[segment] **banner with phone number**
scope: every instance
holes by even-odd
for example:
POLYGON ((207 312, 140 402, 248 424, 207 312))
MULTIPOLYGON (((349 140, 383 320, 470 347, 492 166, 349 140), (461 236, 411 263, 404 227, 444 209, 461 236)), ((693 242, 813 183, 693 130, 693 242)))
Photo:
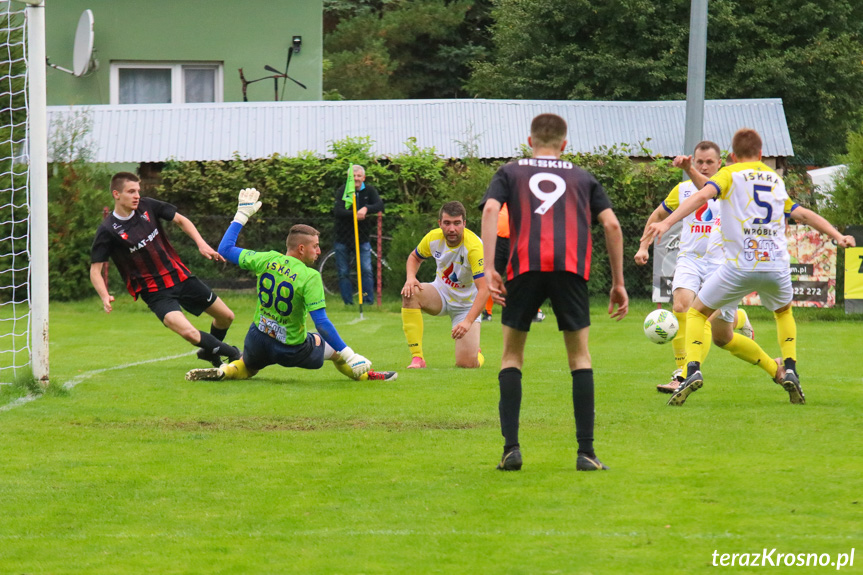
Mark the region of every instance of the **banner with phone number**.
MULTIPOLYGON (((790 261, 793 296, 793 305, 799 307, 834 307, 836 300, 836 271, 837 245, 834 240, 808 226, 791 224, 787 226, 786 231, 790 261)), ((760 299, 755 291, 742 300, 742 305, 761 305, 760 299)))

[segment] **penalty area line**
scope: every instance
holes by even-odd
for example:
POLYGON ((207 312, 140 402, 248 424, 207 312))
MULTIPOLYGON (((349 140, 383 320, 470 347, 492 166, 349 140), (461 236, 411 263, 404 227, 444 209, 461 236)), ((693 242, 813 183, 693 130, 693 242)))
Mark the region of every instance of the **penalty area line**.
MULTIPOLYGON (((99 369, 89 371, 76 376, 63 385, 63 389, 70 390, 87 379, 106 372, 121 370, 141 365, 177 359, 195 354, 197 352, 192 351, 186 353, 145 360, 99 369)), ((0 406, 0 413, 10 410, 38 399, 44 394, 30 394, 24 397, 18 398, 5 405, 0 406)))

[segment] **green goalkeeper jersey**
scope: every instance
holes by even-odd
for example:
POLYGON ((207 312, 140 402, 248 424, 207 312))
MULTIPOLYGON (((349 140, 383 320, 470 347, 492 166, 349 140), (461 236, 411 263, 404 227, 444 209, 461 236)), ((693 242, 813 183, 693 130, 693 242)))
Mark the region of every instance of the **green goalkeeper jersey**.
POLYGON ((287 345, 298 345, 304 342, 307 336, 306 321, 309 312, 325 307, 325 296, 321 277, 318 271, 307 266, 299 259, 273 251, 259 253, 252 250, 242 250, 239 257, 239 267, 256 272, 257 278, 258 304, 254 319, 254 323, 260 331, 287 345))

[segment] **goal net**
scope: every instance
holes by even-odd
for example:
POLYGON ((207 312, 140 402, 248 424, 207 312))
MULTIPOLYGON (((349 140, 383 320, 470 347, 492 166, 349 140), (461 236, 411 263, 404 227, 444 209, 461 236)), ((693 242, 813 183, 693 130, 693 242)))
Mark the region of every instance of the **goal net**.
MULTIPOLYGON (((42 210, 41 202, 32 203, 34 178, 31 165, 39 166, 37 170, 47 171, 43 146, 33 146, 32 122, 36 119, 31 115, 32 97, 29 91, 35 76, 40 82, 44 75, 43 69, 32 75, 27 61, 44 53, 44 45, 35 51, 28 47, 32 34, 28 26, 32 9, 22 3, 0 0, 0 121, 0 383, 9 383, 23 376, 47 381, 47 282, 44 287, 44 296, 33 297, 34 270, 37 278, 44 272, 34 269, 34 249, 47 248, 47 224, 41 221, 34 229, 32 217, 42 210), (34 349, 33 333, 38 333, 45 349, 34 349), (34 231, 40 233, 44 228, 45 236, 34 241, 34 231)), ((43 95, 37 99, 44 111, 44 82, 43 95)), ((39 17, 44 19, 44 8, 40 7, 41 12, 39 17)), ((44 204, 47 198, 40 198, 44 204)))

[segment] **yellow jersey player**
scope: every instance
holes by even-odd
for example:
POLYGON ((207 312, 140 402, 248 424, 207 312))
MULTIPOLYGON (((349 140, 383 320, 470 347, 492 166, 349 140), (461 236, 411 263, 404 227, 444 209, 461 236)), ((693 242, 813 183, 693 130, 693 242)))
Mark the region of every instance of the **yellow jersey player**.
POLYGON ((669 405, 682 405, 690 394, 703 386, 701 365, 704 325, 709 315, 719 309, 720 314, 713 323, 713 342, 743 360, 760 367, 788 392, 791 404, 804 404, 805 400, 797 372, 796 327, 791 308, 793 295, 785 230, 785 218, 790 217, 832 237, 840 247, 855 246, 853 237, 842 235, 824 218, 796 204, 789 198, 782 178, 762 162, 762 140, 755 130, 744 128, 735 133, 732 143, 734 165, 723 168, 664 221, 651 224, 642 239, 661 236, 672 225, 697 209, 713 196, 719 199, 726 261, 702 288, 687 314, 686 341, 687 378, 669 401, 669 405), (783 363, 776 362, 754 341, 733 332, 731 311, 739 298, 757 290, 764 306, 774 312, 783 363))
POLYGON ((423 312, 432 315, 450 315, 452 328, 451 336, 455 341, 456 367, 478 368, 485 362, 480 350, 480 314, 489 295, 484 274, 482 241, 475 233, 465 228, 466 214, 464 206, 456 200, 443 205, 439 213, 439 228, 428 233, 407 259, 407 279, 401 292, 403 328, 412 357, 409 369, 426 368, 422 345, 423 335, 423 312), (421 283, 415 276, 422 262, 432 257, 436 264, 435 280, 431 283, 421 283))
MULTIPOLYGON (((670 383, 657 385, 657 390, 664 393, 674 393, 683 381, 686 355, 685 345, 686 313, 704 282, 725 259, 719 226, 720 219, 718 201, 710 198, 705 204, 684 218, 680 233, 679 246, 672 284, 672 309, 679 326, 678 333, 672 341, 672 347, 677 368, 672 374, 670 383)), ((702 141, 696 145, 691 161, 688 165, 704 178, 700 182, 689 180, 677 184, 648 218, 645 228, 654 222, 661 221, 676 210, 682 202, 699 190, 708 179, 716 174, 721 166, 721 153, 718 145, 711 141, 702 141)), ((744 310, 737 310, 735 328, 751 339, 755 333, 744 310)), ((648 249, 650 241, 642 241, 634 258, 637 265, 645 265, 649 258, 648 249)), ((710 321, 705 324, 706 329, 703 341, 708 342, 712 339, 710 321)), ((703 362, 710 349, 709 342, 704 347, 703 362)))

